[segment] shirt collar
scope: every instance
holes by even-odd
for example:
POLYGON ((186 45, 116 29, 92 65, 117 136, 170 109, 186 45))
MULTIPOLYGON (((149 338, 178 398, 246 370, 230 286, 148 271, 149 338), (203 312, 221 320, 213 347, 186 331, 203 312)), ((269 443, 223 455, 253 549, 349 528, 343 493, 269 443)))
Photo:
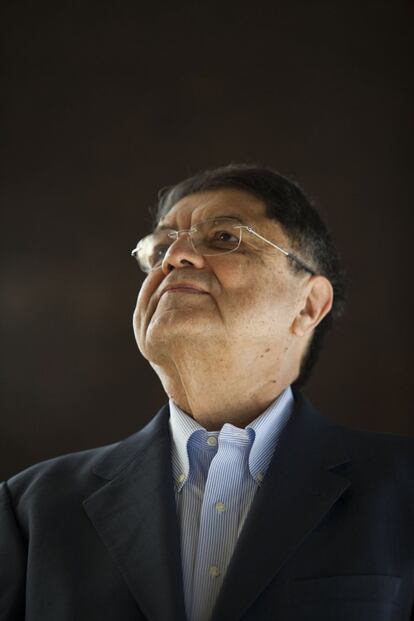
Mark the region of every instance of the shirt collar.
MULTIPOLYGON (((281 432, 292 412, 294 401, 292 390, 290 386, 285 389, 265 411, 245 427, 253 438, 249 455, 249 470, 252 477, 259 486, 262 482, 272 457, 281 432)), ((170 413, 169 423, 172 442, 172 458, 173 474, 176 486, 179 492, 189 477, 188 442, 195 432, 203 438, 203 445, 207 440, 212 435, 220 440, 220 434, 227 434, 230 427, 233 434, 237 427, 226 423, 220 432, 216 431, 209 432, 190 416, 183 411, 170 399, 169 403, 170 413)))
POLYGON ((265 411, 245 427, 254 431, 255 436, 249 456, 249 467, 250 473, 253 478, 259 485, 263 480, 273 455, 281 433, 293 410, 294 400, 293 394, 290 386, 285 389, 265 411))

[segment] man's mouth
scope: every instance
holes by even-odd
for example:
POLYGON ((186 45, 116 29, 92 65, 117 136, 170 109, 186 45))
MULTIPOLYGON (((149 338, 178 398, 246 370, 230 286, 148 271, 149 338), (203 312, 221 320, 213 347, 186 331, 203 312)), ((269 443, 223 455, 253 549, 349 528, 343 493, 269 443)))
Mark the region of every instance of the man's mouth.
POLYGON ((162 292, 160 297, 165 294, 178 293, 183 293, 201 295, 208 295, 208 292, 197 286, 190 283, 177 283, 171 284, 166 286, 162 292))
POLYGON ((187 287, 178 287, 174 288, 171 288, 166 290, 164 293, 169 294, 180 293, 184 293, 201 295, 205 295, 208 293, 193 288, 187 287))

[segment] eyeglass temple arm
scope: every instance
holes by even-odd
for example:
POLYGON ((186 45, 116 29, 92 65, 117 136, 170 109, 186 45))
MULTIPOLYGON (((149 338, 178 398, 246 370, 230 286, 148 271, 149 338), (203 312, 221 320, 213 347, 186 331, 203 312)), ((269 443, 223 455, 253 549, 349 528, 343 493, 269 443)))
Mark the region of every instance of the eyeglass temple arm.
POLYGON ((265 238, 255 231, 250 227, 246 225, 241 225, 240 228, 244 228, 252 234, 256 236, 281 252, 287 257, 291 258, 293 260, 301 267, 313 275, 315 275, 315 271, 310 268, 294 255, 275 244, 269 240, 265 238))

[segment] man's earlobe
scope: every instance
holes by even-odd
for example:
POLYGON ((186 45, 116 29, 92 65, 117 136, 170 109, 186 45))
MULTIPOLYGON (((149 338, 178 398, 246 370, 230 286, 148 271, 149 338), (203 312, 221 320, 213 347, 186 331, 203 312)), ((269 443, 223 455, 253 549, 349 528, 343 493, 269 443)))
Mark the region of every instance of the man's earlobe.
POLYGON ((331 309, 333 302, 333 289, 329 280, 323 276, 317 275, 312 277, 309 282, 307 294, 304 305, 294 320, 292 327, 292 332, 297 336, 305 336, 314 330, 331 309))

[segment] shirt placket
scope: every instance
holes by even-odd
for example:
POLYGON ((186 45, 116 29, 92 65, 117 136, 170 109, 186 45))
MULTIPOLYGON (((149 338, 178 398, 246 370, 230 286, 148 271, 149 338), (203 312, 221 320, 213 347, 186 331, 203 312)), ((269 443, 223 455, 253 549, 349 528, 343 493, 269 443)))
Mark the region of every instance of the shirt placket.
POLYGON ((194 568, 193 593, 191 612, 190 621, 207 621, 210 617, 211 613, 224 579, 237 540, 240 514, 240 505, 243 483, 248 465, 249 440, 248 435, 244 433, 237 437, 220 437, 219 448, 209 467, 201 510, 198 544, 194 568))

